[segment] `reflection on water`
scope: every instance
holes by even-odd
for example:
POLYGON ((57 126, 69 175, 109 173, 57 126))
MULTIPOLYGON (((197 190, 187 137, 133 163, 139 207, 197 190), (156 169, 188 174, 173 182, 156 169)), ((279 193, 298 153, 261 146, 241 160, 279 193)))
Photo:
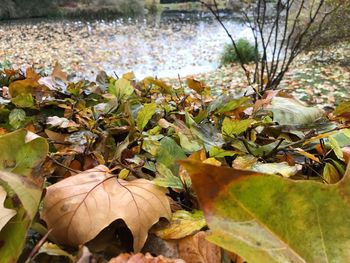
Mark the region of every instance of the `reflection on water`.
MULTIPOLYGON (((39 66, 50 67, 57 60, 66 68, 73 72, 81 72, 85 75, 90 76, 95 75, 98 70, 105 70, 110 73, 114 72, 118 75, 127 71, 134 71, 139 78, 151 75, 161 77, 175 77, 179 74, 183 76, 213 70, 218 66, 219 56, 225 43, 229 43, 229 39, 218 23, 206 15, 197 14, 193 15, 176 13, 154 18, 150 20, 136 20, 60 21, 26 20, 0 24, 0 57, 8 59, 17 66, 27 66, 33 64, 39 66)), ((251 38, 250 30, 235 17, 225 18, 225 23, 232 34, 238 38, 242 37, 251 38)))

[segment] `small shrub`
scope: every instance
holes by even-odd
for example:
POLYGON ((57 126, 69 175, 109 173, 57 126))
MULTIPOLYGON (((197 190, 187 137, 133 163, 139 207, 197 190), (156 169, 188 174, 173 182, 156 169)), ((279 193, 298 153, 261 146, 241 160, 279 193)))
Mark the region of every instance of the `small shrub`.
MULTIPOLYGON (((259 52, 255 48, 255 46, 251 44, 248 40, 244 39, 239 39, 236 43, 237 48, 240 55, 243 63, 245 64, 250 62, 255 61, 260 58, 259 52)), ((237 54, 233 45, 234 44, 226 44, 220 60, 221 64, 221 65, 239 62, 239 58, 237 54)))

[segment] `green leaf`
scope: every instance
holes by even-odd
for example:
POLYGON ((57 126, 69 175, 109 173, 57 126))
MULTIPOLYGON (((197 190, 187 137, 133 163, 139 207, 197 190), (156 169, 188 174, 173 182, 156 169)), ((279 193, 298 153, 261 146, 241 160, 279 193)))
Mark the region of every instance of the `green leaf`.
POLYGON ((223 105, 220 105, 218 109, 218 113, 223 113, 231 111, 236 109, 241 106, 245 106, 245 104, 249 101, 251 101, 251 98, 246 97, 242 97, 242 98, 230 100, 229 102, 223 105))
POLYGON ((217 147, 213 146, 210 148, 209 155, 210 157, 219 158, 225 157, 228 156, 233 156, 240 153, 239 151, 224 150, 224 149, 217 147))
POLYGON ((338 171, 336 167, 329 163, 326 163, 323 172, 323 177, 326 182, 330 184, 333 184, 339 182, 341 178, 341 176, 338 171))
POLYGON ((27 93, 23 94, 20 94, 10 101, 18 107, 29 108, 34 108, 34 99, 32 95, 33 94, 27 93))
POLYGON ((42 189, 32 183, 25 177, 7 172, 3 171, 0 171, 0 178, 3 183, 15 193, 13 197, 8 199, 12 209, 16 209, 17 213, 5 226, 0 233, 0 241, 2 245, 0 253, 1 262, 8 263, 16 262, 22 252, 26 239, 27 233, 33 221, 38 209, 42 194, 42 189), (17 198, 14 198, 16 194, 17 198))
POLYGON ((139 130, 142 131, 155 113, 157 109, 157 104, 155 103, 151 103, 147 104, 144 104, 144 107, 139 111, 136 119, 136 123, 139 130))
POLYGON ((155 179, 153 181, 156 185, 164 187, 169 187, 177 189, 183 189, 183 184, 180 178, 174 175, 171 170, 167 168, 164 164, 160 163, 158 163, 157 166, 157 172, 158 172, 155 179))
POLYGON ((75 257, 62 249, 57 245, 52 243, 46 242, 40 247, 40 248, 38 252, 34 258, 38 255, 43 253, 51 256, 64 257, 68 258, 70 262, 76 262, 75 257))
POLYGON ((9 123, 14 129, 18 129, 24 125, 26 120, 26 114, 24 110, 22 109, 14 109, 10 112, 9 117, 9 123))
POLYGON ((180 132, 178 132, 177 135, 179 136, 180 142, 181 147, 188 153, 192 153, 199 150, 203 148, 203 147, 199 141, 194 139, 189 139, 184 133, 180 132))
POLYGON ((350 113, 350 101, 348 100, 349 101, 344 101, 339 104, 333 112, 334 115, 338 116, 345 115, 349 115, 350 113))
POLYGON ((207 222, 212 234, 208 240, 230 251, 237 253, 250 263, 297 262, 350 262, 350 257, 349 251, 350 243, 350 165, 347 170, 343 180, 334 185, 327 185, 312 181, 294 181, 281 177, 223 167, 218 167, 191 161, 181 161, 190 174, 196 194, 204 211, 207 222))
POLYGON ((306 125, 314 123, 318 119, 323 116, 323 111, 316 107, 307 107, 296 99, 287 98, 279 97, 273 97, 270 109, 273 113, 273 120, 281 125, 306 125))
POLYGON ((121 78, 110 84, 108 88, 108 92, 113 95, 117 97, 120 100, 124 101, 130 97, 133 93, 134 92, 134 88, 129 80, 122 78, 121 78))
POLYGON ((175 162, 176 160, 185 159, 186 157, 185 153, 181 147, 172 139, 169 137, 165 137, 161 140, 160 149, 157 156, 157 160, 158 162, 163 164, 172 171, 172 173, 176 175, 178 172, 178 166, 175 162))
POLYGON ((344 129, 337 132, 337 133, 330 136, 328 138, 330 146, 336 155, 340 160, 344 160, 343 157, 343 153, 341 148, 348 146, 350 146, 350 138, 349 129, 344 129))
POLYGON ((234 120, 227 118, 225 118, 222 125, 222 133, 224 136, 228 136, 232 137, 233 136, 238 135, 246 131, 254 121, 253 119, 239 120, 234 120))
POLYGON ((48 152, 48 143, 45 139, 23 129, 0 136, 0 169, 27 176, 32 175, 34 170, 40 166, 45 159, 48 152))
POLYGON ((192 235, 199 231, 206 226, 206 221, 205 223, 204 215, 202 211, 195 210, 190 212, 183 210, 179 210, 174 212, 171 219, 170 224, 165 227, 156 230, 155 233, 157 236, 163 239, 180 239, 190 235, 192 235))
POLYGON ((148 152, 154 156, 156 156, 160 148, 160 142, 158 140, 154 140, 150 138, 145 138, 142 144, 142 149, 148 152))

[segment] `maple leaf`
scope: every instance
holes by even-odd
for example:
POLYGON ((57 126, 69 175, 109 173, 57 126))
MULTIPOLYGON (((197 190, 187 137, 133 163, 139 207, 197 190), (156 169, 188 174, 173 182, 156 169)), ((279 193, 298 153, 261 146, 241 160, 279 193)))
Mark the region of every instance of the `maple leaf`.
POLYGON ((139 251, 143 246, 147 238, 149 229, 162 217, 170 219, 171 215, 170 206, 164 190, 146 179, 139 179, 131 181, 127 181, 119 179, 112 175, 107 167, 101 165, 94 168, 63 180, 49 187, 44 202, 44 206, 42 217, 46 222, 49 229, 52 229, 52 236, 59 242, 68 245, 75 246, 86 243, 94 238, 101 231, 111 223, 118 219, 122 219, 131 231, 134 239, 134 250, 139 251))

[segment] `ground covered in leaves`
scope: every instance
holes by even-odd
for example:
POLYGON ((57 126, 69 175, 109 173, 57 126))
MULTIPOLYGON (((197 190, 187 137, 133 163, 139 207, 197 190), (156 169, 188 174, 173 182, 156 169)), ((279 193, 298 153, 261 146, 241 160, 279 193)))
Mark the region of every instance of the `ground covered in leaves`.
POLYGON ((288 91, 270 91, 257 101, 248 96, 238 96, 236 90, 215 88, 193 78, 181 79, 172 84, 150 77, 138 81, 132 72, 117 77, 101 72, 94 81, 71 80, 57 63, 50 75, 40 74, 30 67, 25 71, 8 68, 0 70, 0 193, 2 204, 0 210, 0 257, 3 262, 25 261, 40 262, 88 262, 92 257, 99 262, 241 262, 240 256, 249 262, 348 262, 350 174, 346 167, 350 154, 350 102, 343 99, 334 110, 303 104, 288 91))

